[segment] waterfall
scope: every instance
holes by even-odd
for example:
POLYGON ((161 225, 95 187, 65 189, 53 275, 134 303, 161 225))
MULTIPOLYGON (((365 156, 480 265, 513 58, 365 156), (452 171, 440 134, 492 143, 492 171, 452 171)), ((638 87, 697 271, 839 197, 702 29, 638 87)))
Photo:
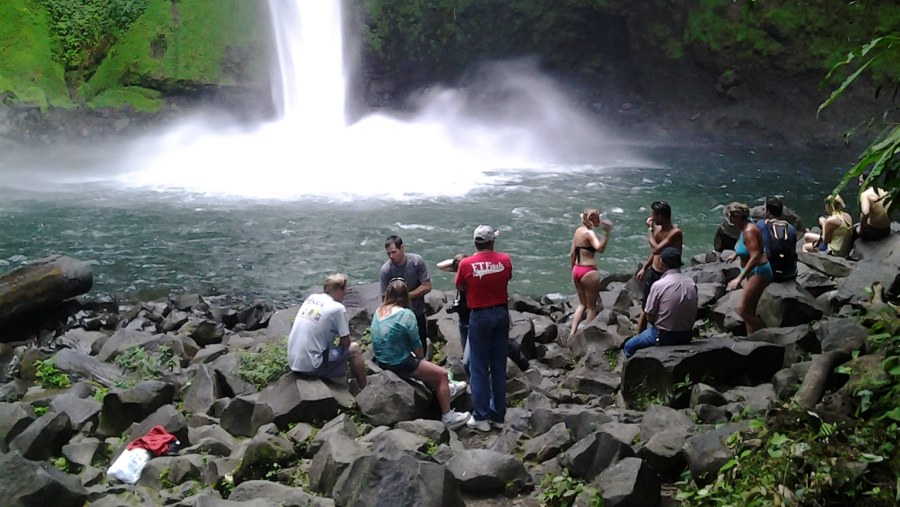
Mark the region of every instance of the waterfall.
POLYGON ((573 164, 587 165, 590 171, 621 165, 636 166, 645 165, 607 141, 607 136, 557 84, 537 70, 536 62, 508 62, 486 66, 461 90, 436 86, 416 96, 417 110, 400 115, 373 113, 350 125, 346 125, 346 70, 341 0, 269 0, 278 68, 272 70, 272 95, 279 116, 272 121, 251 128, 223 128, 222 123, 202 118, 188 119, 165 131, 136 141, 116 183, 126 187, 243 198, 293 200, 309 198, 352 200, 363 198, 404 200, 437 197, 457 197, 490 185, 496 188, 515 181, 527 170, 569 171, 573 164))
POLYGON ((321 1, 269 0, 269 3, 279 67, 275 72, 277 79, 273 79, 272 94, 279 117, 312 128, 339 128, 345 126, 345 105, 346 85, 342 25, 341 0, 321 1))

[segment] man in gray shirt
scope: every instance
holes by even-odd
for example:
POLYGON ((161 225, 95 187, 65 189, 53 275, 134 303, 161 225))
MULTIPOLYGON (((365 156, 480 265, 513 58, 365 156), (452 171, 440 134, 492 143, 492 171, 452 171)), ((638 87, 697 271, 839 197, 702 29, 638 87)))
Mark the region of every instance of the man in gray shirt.
POLYGON ((388 259, 380 269, 380 280, 381 294, 383 298, 391 279, 401 278, 405 281, 409 292, 410 308, 416 316, 420 340, 424 346, 427 342, 426 321, 424 296, 432 290, 432 286, 425 261, 421 256, 413 253, 406 253, 402 239, 395 235, 391 235, 386 240, 384 246, 388 259))
POLYGON ((696 284, 690 277, 681 273, 680 268, 682 264, 680 251, 671 247, 665 247, 659 255, 666 269, 659 280, 651 287, 644 309, 650 324, 644 331, 626 341, 624 351, 626 358, 630 358, 637 350, 656 345, 674 345, 690 343, 693 332, 693 325, 698 309, 698 296, 696 284))

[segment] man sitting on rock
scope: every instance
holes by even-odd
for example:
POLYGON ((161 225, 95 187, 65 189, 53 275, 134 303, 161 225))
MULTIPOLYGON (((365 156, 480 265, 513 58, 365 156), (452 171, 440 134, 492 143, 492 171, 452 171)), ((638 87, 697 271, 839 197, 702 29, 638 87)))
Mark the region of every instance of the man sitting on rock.
POLYGON ((357 343, 351 342, 347 311, 342 302, 346 293, 348 278, 342 274, 331 274, 326 277, 323 285, 324 293, 311 295, 305 300, 297 314, 289 336, 287 351, 289 367, 295 372, 325 378, 345 377, 347 361, 360 389, 366 387, 366 372, 360 349, 357 343), (335 337, 339 337, 338 345, 334 346, 335 337))
POLYGON ((693 332, 693 325, 698 309, 698 296, 696 284, 691 278, 681 273, 680 268, 682 264, 680 251, 668 246, 659 254, 666 269, 659 280, 652 286, 644 307, 650 326, 639 334, 626 341, 624 351, 626 358, 632 357, 637 350, 655 345, 677 345, 690 343, 693 332))

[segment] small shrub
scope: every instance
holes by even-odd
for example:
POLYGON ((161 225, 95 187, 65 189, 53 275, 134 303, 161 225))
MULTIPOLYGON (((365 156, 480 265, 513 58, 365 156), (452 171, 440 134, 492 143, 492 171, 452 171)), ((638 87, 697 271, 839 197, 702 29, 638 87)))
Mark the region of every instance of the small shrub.
POLYGON ((541 492, 537 497, 538 501, 543 505, 549 507, 566 507, 573 506, 576 498, 584 492, 590 497, 587 504, 593 507, 602 507, 602 501, 596 489, 586 485, 584 481, 571 477, 565 470, 559 475, 545 475, 540 485, 541 492))
POLYGON ((243 351, 238 355, 238 364, 233 372, 243 380, 254 385, 260 389, 289 372, 286 348, 286 339, 280 343, 267 343, 257 352, 243 351))
POLYGON ((69 469, 67 459, 63 456, 52 458, 51 463, 54 467, 63 472, 68 473, 69 469))
POLYGON ((46 389, 61 388, 69 387, 71 383, 68 375, 62 372, 58 369, 48 360, 39 360, 35 362, 35 377, 39 380, 42 387, 46 389))
MULTIPOLYGON (((154 352, 149 352, 144 348, 137 345, 128 349, 117 357, 116 364, 120 369, 134 378, 141 380, 152 380, 161 378, 164 374, 172 371, 176 365, 173 351, 167 346, 161 346, 154 352)), ((131 381, 123 383, 120 387, 129 387, 135 383, 131 381)))
POLYGON ((38 417, 42 416, 48 412, 49 408, 50 407, 44 406, 36 406, 32 408, 37 417, 38 417))

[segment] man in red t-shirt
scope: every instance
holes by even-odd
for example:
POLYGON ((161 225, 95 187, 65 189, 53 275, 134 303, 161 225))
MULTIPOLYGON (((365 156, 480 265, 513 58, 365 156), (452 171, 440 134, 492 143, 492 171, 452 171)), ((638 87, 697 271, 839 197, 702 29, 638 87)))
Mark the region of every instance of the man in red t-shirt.
POLYGON ((455 283, 458 289, 465 292, 467 305, 470 311, 468 343, 470 348, 470 381, 474 416, 468 421, 467 425, 480 431, 488 431, 493 427, 502 428, 505 417, 506 364, 509 332, 509 321, 507 285, 512 275, 512 265, 508 254, 494 251, 494 241, 499 232, 489 225, 479 225, 474 232, 475 254, 461 260, 455 278, 455 283))

